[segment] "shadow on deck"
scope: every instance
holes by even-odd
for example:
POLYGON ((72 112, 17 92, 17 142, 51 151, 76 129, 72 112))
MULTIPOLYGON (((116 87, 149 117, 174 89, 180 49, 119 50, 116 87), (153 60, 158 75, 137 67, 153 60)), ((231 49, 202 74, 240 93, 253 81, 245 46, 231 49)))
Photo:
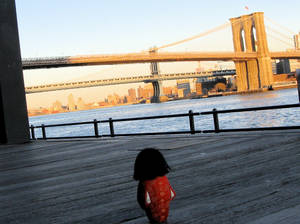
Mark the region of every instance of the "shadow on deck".
POLYGON ((143 211, 139 208, 136 199, 136 189, 137 183, 132 178, 133 166, 137 153, 144 147, 156 147, 164 154, 172 170, 168 177, 177 194, 176 199, 172 201, 169 219, 169 224, 200 223, 208 224, 213 223, 219 224, 232 223, 250 224, 273 223, 300 223, 300 131, 295 131, 274 132, 260 132, 225 134, 204 134, 192 136, 184 136, 126 137, 118 138, 60 141, 38 141, 23 145, 0 145, 0 223, 106 223, 141 224, 148 223, 143 211))

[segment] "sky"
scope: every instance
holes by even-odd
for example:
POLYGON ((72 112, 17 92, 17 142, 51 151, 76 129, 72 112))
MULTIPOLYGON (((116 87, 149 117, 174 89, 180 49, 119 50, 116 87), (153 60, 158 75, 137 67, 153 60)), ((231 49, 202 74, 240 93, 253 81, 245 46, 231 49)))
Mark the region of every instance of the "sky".
MULTIPOLYGON (((275 1, 269 0, 230 0, 226 1, 214 0, 207 1, 199 0, 152 0, 148 1, 136 0, 16 0, 19 33, 22 58, 61 56, 69 56, 93 54, 113 54, 139 52, 154 46, 160 46, 193 36, 228 22, 230 18, 258 11, 263 11, 266 17, 272 19, 282 27, 272 27, 289 36, 300 32, 300 22, 299 18, 300 6, 300 1, 296 0, 275 1)), ((113 76, 148 74, 149 70, 149 64, 135 64, 133 65, 95 66, 24 71, 25 86, 39 85, 47 83, 60 82, 84 79, 99 79, 113 76)), ((128 86, 111 86, 77 90, 59 91, 40 94, 31 94, 27 96, 27 104, 33 107, 48 104, 56 98, 67 100, 66 94, 72 93, 76 96, 86 96, 88 101, 102 99, 108 94, 114 91, 125 92, 128 86)), ((228 29, 168 50, 172 51, 205 51, 224 50, 232 49, 231 31, 229 26, 228 29)), ((170 72, 194 70, 197 65, 196 63, 161 63, 161 72, 170 72)), ((274 39, 269 49, 278 47, 287 48, 274 39)))

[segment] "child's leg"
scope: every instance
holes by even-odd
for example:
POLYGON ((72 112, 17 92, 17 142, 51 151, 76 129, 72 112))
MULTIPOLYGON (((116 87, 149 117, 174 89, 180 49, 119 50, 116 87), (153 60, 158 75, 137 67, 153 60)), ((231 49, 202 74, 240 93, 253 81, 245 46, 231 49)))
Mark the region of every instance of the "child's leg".
POLYGON ((153 220, 152 214, 150 208, 146 208, 145 211, 148 218, 151 224, 167 224, 167 221, 163 222, 159 222, 154 219, 153 220))

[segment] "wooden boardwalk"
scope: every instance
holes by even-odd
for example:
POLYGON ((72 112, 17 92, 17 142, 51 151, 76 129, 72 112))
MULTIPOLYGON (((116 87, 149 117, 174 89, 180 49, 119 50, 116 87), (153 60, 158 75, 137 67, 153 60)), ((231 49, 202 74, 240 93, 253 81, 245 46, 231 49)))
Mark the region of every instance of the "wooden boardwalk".
POLYGON ((137 183, 132 178, 134 161, 137 154, 144 147, 156 147, 162 151, 173 171, 168 175, 171 183, 178 196, 172 201, 169 219, 169 224, 201 223, 208 224, 224 224, 229 223, 252 224, 262 224, 266 223, 279 224, 293 224, 300 223, 300 131, 285 131, 283 132, 261 132, 239 133, 168 136, 117 138, 59 141, 39 141, 22 145, 0 145, 0 223, 67 223, 144 224, 149 223, 136 201, 136 189, 137 183))

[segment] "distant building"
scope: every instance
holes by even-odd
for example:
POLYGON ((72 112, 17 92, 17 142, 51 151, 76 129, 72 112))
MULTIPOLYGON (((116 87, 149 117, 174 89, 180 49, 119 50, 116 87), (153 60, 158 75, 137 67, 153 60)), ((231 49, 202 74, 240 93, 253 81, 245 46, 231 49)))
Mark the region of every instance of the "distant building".
POLYGON ((202 89, 202 83, 201 82, 197 82, 196 85, 196 95, 197 95, 199 96, 204 95, 202 89))
POLYGON ((227 82, 226 78, 220 77, 211 77, 209 78, 198 78, 196 84, 196 94, 199 95, 207 95, 209 91, 214 91, 218 92, 221 91, 225 91, 227 87, 227 82))
POLYGON ((140 85, 137 90, 137 95, 138 99, 141 99, 145 97, 143 97, 144 95, 144 90, 140 85))
POLYGON ((178 98, 184 98, 185 97, 184 93, 184 89, 178 89, 178 98))
POLYGON ((133 88, 129 89, 128 88, 128 93, 127 102, 130 103, 135 103, 137 98, 136 95, 136 90, 133 88))
POLYGON ((186 97, 190 95, 191 93, 190 83, 189 80, 181 80, 177 81, 178 97, 181 97, 178 95, 182 95, 183 94, 182 98, 183 97, 186 97), (182 94, 181 92, 182 90, 182 94))
POLYGON ((198 67, 196 68, 196 72, 199 73, 204 71, 204 69, 201 65, 201 64, 200 60, 198 63, 198 67))
POLYGON ((80 110, 86 110, 87 108, 86 104, 85 103, 81 97, 79 97, 77 103, 77 109, 80 110))
POLYGON ((119 95, 115 94, 113 95, 108 95, 107 100, 108 103, 112 105, 116 105, 120 103, 121 103, 121 97, 120 99, 119 95))
POLYGON ((291 59, 289 60, 290 62, 290 68, 291 72, 295 72, 297 70, 295 69, 300 69, 300 60, 291 59))
POLYGON ((53 113, 63 112, 62 103, 60 101, 56 100, 52 105, 50 109, 50 112, 53 113))
POLYGON ((290 62, 289 59, 280 59, 278 63, 276 63, 276 74, 287 74, 291 72, 290 66, 290 62))
POLYGON ((74 98, 73 94, 69 94, 68 99, 68 110, 71 111, 75 111, 76 109, 75 101, 74 98))
POLYGON ((295 49, 300 50, 300 31, 299 34, 295 35, 294 36, 294 43, 295 49))

